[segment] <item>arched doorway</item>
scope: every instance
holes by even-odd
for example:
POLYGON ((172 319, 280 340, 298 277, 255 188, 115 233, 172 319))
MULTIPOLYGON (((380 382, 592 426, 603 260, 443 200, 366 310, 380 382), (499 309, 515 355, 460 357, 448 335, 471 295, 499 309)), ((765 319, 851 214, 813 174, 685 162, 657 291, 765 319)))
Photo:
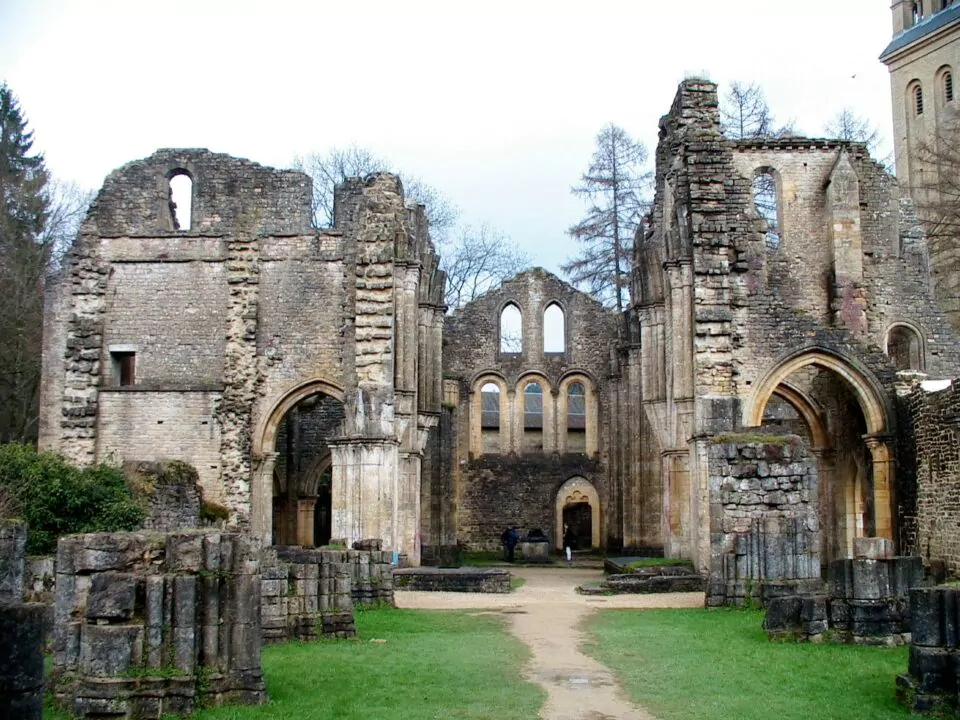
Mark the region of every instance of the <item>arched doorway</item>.
POLYGON ((319 390, 300 398, 287 410, 278 426, 274 443, 274 483, 272 540, 275 544, 313 546, 325 544, 330 541, 331 523, 331 455, 328 441, 339 434, 344 415, 343 402, 319 390))
POLYGON ((818 513, 822 532, 822 558, 826 563, 835 558, 852 556, 854 537, 876 536, 894 540, 895 488, 889 444, 889 416, 879 384, 868 371, 839 356, 820 349, 803 351, 784 361, 766 375, 744 406, 744 425, 797 434, 805 438, 818 459, 819 471, 818 513))
POLYGON ((576 476, 569 479, 559 488, 556 499, 556 516, 555 539, 557 548, 562 547, 564 526, 571 525, 578 539, 577 547, 581 549, 596 548, 600 547, 600 506, 599 497, 594 487, 586 478, 576 476))

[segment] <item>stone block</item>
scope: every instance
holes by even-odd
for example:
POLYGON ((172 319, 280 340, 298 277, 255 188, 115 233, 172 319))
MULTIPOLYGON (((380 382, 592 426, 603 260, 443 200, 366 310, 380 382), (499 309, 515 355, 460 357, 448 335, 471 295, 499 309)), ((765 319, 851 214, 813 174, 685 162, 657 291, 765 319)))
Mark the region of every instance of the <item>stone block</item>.
POLYGON ((893 558, 893 545, 891 541, 885 538, 873 537, 855 537, 853 543, 853 553, 855 559, 867 559, 876 560, 893 558))
POLYGON ((910 609, 912 644, 918 646, 939 647, 945 644, 943 621, 945 616, 944 599, 945 593, 937 588, 926 588, 918 587, 910 590, 910 609))
POLYGON ((117 621, 129 619, 133 617, 136 604, 138 580, 133 574, 113 572, 105 572, 94 575, 87 603, 85 617, 90 620, 100 620, 117 621))
POLYGON ((955 661, 952 653, 947 648, 911 645, 909 657, 909 674, 917 681, 919 690, 925 692, 942 692, 953 693, 957 692, 957 678, 955 672, 955 661))
POLYGON ((0 605, 9 603, 18 604, 23 602, 26 552, 27 530, 26 525, 19 520, 0 519, 0 605))
POLYGON ((84 624, 81 629, 80 671, 85 674, 97 677, 121 676, 142 663, 143 631, 142 626, 95 625, 84 624))

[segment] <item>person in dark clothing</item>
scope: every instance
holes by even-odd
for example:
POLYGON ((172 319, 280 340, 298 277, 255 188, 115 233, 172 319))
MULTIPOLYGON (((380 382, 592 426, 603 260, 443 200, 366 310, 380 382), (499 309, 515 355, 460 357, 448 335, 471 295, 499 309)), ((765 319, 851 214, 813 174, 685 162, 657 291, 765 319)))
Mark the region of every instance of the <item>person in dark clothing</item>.
POLYGON ((564 530, 563 541, 566 558, 568 565, 572 565, 572 552, 576 543, 576 536, 572 528, 568 525, 566 525, 564 530))
POLYGON ((515 549, 519 539, 519 534, 514 525, 504 530, 501 539, 504 545, 505 554, 505 558, 507 562, 513 563, 515 558, 515 549))

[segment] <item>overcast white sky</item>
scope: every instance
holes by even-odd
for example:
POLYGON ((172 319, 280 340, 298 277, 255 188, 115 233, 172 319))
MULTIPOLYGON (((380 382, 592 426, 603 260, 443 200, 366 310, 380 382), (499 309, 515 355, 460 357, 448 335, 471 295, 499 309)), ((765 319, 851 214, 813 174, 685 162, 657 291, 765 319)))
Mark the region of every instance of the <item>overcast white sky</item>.
POLYGON ((445 2, 181 0, 0 0, 0 77, 15 91, 53 174, 95 190, 112 169, 164 147, 204 147, 284 168, 296 154, 355 144, 366 147, 444 192, 471 223, 490 222, 551 271, 575 250, 564 231, 583 214, 583 206, 568 191, 588 164, 596 134, 607 121, 619 124, 654 151, 659 117, 668 111, 678 83, 689 74, 705 75, 722 86, 736 79, 761 83, 778 121, 794 120, 799 131, 816 137, 836 111, 848 105, 880 129, 890 149, 891 117, 888 71, 876 58, 891 38, 890 0, 736 0, 540 2, 526 1, 445 2))

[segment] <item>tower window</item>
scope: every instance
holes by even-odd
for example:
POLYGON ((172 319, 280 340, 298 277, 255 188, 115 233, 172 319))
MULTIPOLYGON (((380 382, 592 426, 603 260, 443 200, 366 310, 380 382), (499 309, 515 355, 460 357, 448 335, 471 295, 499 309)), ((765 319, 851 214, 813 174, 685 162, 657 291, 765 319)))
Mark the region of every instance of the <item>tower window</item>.
POLYGON ((917 116, 922 115, 924 111, 924 107, 922 87, 918 85, 914 89, 914 100, 915 112, 917 116))
POLYGON ((951 72, 948 71, 944 73, 943 78, 944 96, 946 102, 952 102, 954 99, 954 90, 951 72))

